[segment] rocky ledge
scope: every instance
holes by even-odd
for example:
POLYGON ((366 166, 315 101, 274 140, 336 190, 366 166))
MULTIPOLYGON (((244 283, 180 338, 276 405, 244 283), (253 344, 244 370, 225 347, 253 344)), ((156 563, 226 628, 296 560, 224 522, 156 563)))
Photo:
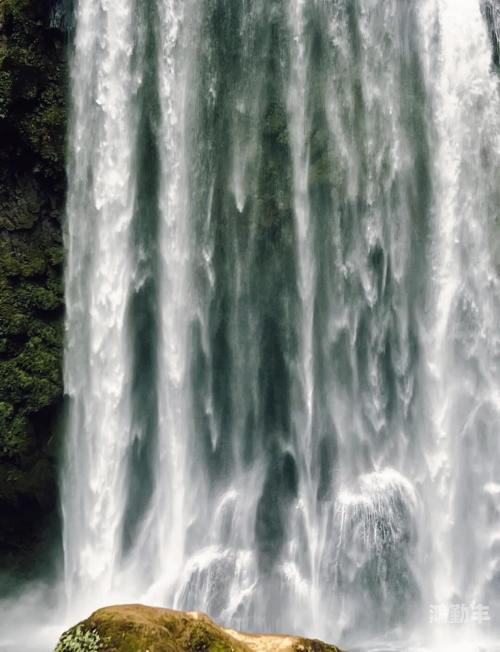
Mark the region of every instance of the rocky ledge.
POLYGON ((217 626, 206 615, 196 612, 185 613, 166 609, 147 607, 139 605, 125 605, 105 608, 97 611, 88 618, 62 635, 55 652, 341 652, 338 648, 320 641, 291 636, 246 634, 217 626))

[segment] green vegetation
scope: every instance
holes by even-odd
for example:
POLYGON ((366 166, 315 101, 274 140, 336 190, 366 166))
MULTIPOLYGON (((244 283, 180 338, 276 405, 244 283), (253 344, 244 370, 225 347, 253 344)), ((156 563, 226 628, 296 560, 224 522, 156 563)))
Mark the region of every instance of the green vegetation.
POLYGON ((235 642, 230 640, 229 637, 223 637, 214 628, 203 622, 198 622, 194 628, 188 640, 187 648, 191 651, 196 652, 236 652, 235 647, 235 642))
POLYGON ((104 652, 183 652, 249 652, 247 648, 235 640, 205 616, 194 617, 189 614, 163 609, 150 608, 139 605, 131 605, 102 609, 94 613, 90 618, 63 634, 54 652, 92 652, 100 650, 104 652))
POLYGON ((103 649, 103 642, 97 631, 93 630, 92 631, 86 630, 81 626, 77 626, 75 629, 63 635, 60 640, 56 648, 55 652, 98 652, 103 649))
POLYGON ((65 196, 66 68, 63 58, 64 33, 50 25, 50 8, 53 2, 41 3, 36 0, 0 0, 0 408, 0 560, 9 567, 17 560, 22 564, 22 553, 30 555, 42 536, 44 525, 55 508, 56 491, 54 455, 55 424, 62 397, 63 288, 62 283, 63 248, 61 222, 65 196))

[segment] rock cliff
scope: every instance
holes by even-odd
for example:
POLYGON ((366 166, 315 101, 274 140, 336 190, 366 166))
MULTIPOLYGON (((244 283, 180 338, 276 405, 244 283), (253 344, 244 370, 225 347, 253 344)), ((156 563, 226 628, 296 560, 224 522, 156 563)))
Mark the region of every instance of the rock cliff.
POLYGON ((66 81, 64 14, 55 3, 35 0, 0 0, 0 568, 33 569, 32 557, 29 564, 19 563, 39 547, 56 516, 57 488, 55 467, 57 419, 62 403, 63 288, 62 283, 63 246, 62 241, 62 216, 65 198, 66 81))

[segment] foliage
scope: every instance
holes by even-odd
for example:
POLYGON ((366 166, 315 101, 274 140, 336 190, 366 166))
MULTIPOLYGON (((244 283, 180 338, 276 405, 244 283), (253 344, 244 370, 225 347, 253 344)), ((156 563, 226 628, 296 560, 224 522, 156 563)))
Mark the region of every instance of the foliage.
POLYGON ((56 509, 56 489, 54 427, 62 397, 63 288, 62 277, 63 248, 61 222, 65 198, 66 68, 63 50, 64 34, 50 25, 50 3, 41 3, 36 0, 0 0, 0 399, 0 558, 2 564, 12 565, 14 561, 5 551, 16 555, 18 550, 31 554, 30 549, 40 538, 48 513, 56 509))
POLYGON ((63 634, 54 652, 99 652, 103 647, 103 641, 96 630, 88 630, 79 625, 75 629, 63 634))

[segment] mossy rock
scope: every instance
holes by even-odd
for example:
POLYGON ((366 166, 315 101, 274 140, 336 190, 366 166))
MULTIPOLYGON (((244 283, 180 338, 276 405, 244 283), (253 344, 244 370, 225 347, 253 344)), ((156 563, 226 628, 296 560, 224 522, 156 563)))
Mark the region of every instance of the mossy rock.
POLYGON ((139 605, 125 605, 100 609, 84 621, 63 634, 54 652, 340 652, 337 647, 314 640, 291 636, 265 635, 250 635, 219 627, 205 615, 197 612, 182 612, 139 605))
POLYGON ((7 568, 26 580, 44 566, 43 555, 51 556, 50 535, 57 541, 57 457, 59 453, 59 417, 62 406, 63 295, 62 268, 64 257, 62 226, 66 186, 67 61, 64 46, 67 34, 52 22, 54 0, 0 0, 0 397, 0 572, 7 568))

